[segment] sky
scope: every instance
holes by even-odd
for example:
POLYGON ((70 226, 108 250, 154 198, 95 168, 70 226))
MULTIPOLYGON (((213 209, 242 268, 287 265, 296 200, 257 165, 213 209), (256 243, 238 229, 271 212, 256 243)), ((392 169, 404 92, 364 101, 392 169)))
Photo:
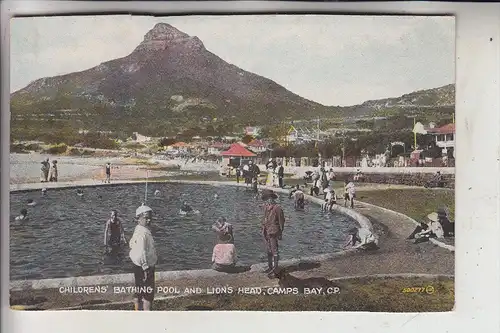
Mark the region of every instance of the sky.
POLYGON ((453 83, 455 79, 455 22, 453 17, 381 16, 274 15, 264 16, 197 16, 157 17, 122 15, 107 16, 82 16, 17 18, 11 20, 10 33, 11 92, 21 89, 36 79, 65 74, 90 68, 104 62, 130 54, 154 25, 160 22, 167 23, 192 36, 198 36, 208 50, 225 60, 245 70, 267 77, 302 97, 327 105, 356 105, 368 100, 400 96, 416 90, 433 88, 453 83))

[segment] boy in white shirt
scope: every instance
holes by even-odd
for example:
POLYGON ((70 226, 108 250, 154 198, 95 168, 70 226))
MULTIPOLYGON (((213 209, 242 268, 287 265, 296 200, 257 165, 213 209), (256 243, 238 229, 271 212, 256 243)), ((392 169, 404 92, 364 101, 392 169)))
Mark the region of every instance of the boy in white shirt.
POLYGON ((138 224, 135 229, 132 237, 129 242, 130 250, 129 256, 133 264, 133 269, 135 280, 135 286, 138 290, 134 298, 135 310, 143 310, 147 311, 151 310, 154 297, 155 277, 155 266, 157 262, 157 258, 154 241, 150 229, 153 210, 144 204, 135 210, 138 224))
POLYGON ((331 211, 334 204, 336 204, 336 195, 334 189, 328 189, 328 188, 324 190, 326 191, 325 201, 323 205, 323 211, 331 211))

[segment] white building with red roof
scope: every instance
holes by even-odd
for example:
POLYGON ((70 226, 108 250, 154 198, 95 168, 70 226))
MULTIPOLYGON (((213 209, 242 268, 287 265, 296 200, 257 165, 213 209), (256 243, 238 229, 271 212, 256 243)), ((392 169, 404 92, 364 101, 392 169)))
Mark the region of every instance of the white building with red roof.
POLYGON ((455 123, 451 123, 440 127, 430 128, 426 130, 428 135, 434 136, 436 144, 436 146, 443 148, 443 150, 448 150, 446 149, 455 147, 455 123))
POLYGON ((213 155, 218 155, 223 151, 228 148, 228 145, 221 142, 215 142, 208 146, 208 151, 207 149, 208 154, 213 155))

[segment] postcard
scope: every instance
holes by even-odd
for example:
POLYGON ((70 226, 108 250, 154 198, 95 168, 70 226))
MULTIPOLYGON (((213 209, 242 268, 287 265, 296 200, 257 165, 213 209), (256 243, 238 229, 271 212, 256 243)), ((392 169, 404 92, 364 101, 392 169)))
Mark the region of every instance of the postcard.
POLYGON ((32 17, 11 19, 10 266, 10 306, 15 310, 298 311, 440 312, 453 310, 455 299, 455 22, 452 16, 417 16, 295 15, 192 16, 154 17, 129 15, 32 17))

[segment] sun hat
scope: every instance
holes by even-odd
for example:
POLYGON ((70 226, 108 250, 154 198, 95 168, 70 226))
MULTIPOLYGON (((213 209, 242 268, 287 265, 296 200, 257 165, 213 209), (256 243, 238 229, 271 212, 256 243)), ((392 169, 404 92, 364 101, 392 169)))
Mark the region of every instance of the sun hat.
POLYGON ((137 208, 136 211, 136 217, 137 217, 147 212, 153 211, 150 207, 145 205, 146 204, 143 204, 137 208))
POLYGON ((427 217, 430 221, 437 222, 438 222, 438 214, 436 212, 432 212, 434 213, 429 213, 431 214, 427 215, 427 217))

